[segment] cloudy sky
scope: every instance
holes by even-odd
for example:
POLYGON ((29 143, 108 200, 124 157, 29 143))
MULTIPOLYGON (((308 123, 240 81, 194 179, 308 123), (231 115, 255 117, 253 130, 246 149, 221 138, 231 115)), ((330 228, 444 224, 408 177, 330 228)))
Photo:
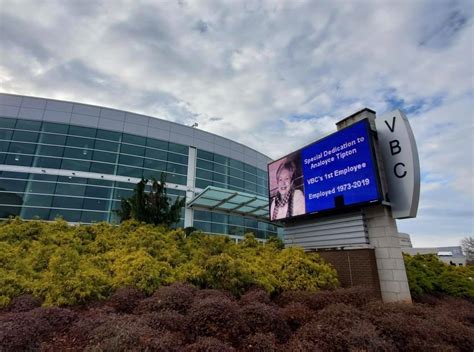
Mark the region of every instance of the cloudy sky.
POLYGON ((241 142, 275 159, 335 130, 335 122, 363 107, 368 107, 380 114, 398 107, 406 112, 417 140, 421 163, 422 187, 419 213, 416 219, 398 221, 399 231, 410 233, 415 246, 457 245, 462 237, 474 235, 473 126, 473 2, 449 0, 303 1, 190 1, 50 0, 16 1, 0 0, 0 91, 76 101, 142 113, 190 125, 195 122, 203 129, 241 142))

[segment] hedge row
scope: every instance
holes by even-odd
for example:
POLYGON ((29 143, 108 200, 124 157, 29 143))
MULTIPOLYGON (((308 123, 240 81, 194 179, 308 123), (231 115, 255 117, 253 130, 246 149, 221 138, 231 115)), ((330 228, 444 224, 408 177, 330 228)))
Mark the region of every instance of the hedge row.
POLYGON ((174 284, 162 287, 149 297, 135 289, 120 289, 108 300, 80 307, 60 308, 38 307, 42 303, 30 296, 16 298, 0 316, 0 350, 11 351, 39 350, 44 351, 166 351, 171 352, 282 351, 471 351, 474 344, 474 305, 465 300, 450 298, 425 300, 425 304, 383 304, 362 288, 341 289, 316 293, 287 291, 272 298, 262 289, 252 289, 237 299, 228 292, 213 290, 200 290, 188 284, 174 284))
POLYGON ((439 260, 435 254, 419 255, 412 256, 405 254, 404 258, 411 294, 416 299, 424 294, 437 295, 447 295, 457 297, 474 299, 474 266, 469 266, 461 267, 448 265, 439 260))
POLYGON ((175 282, 186 282, 201 288, 225 289, 237 296, 252 286, 261 287, 269 293, 277 293, 286 290, 308 290, 313 291, 338 287, 338 282, 335 270, 314 254, 307 254, 296 248, 281 249, 277 241, 270 241, 265 245, 258 242, 251 234, 238 244, 227 236, 214 236, 197 233, 186 236, 182 229, 172 230, 130 221, 117 226, 104 223, 89 225, 72 226, 63 221, 48 222, 13 219, 0 223, 0 306, 5 306, 12 298, 24 294, 31 294, 42 299, 47 306, 71 305, 108 297, 115 290, 122 287, 134 287, 149 295, 163 285, 175 282))

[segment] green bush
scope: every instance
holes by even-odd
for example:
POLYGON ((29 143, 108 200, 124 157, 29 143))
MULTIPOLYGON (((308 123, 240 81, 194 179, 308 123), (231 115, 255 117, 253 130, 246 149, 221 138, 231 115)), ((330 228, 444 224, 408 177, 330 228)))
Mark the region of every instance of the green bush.
POLYGON ((414 256, 404 254, 404 258, 410 290, 413 297, 416 298, 424 294, 443 294, 457 297, 474 298, 474 267, 470 266, 466 267, 456 267, 448 265, 439 260, 435 254, 422 255, 418 254, 414 256))
POLYGON ((276 293, 289 289, 293 290, 304 289, 315 291, 339 286, 335 270, 314 254, 307 254, 301 249, 294 248, 282 249, 279 241, 273 240, 266 244, 259 243, 250 233, 238 244, 226 236, 215 236, 194 232, 187 236, 182 229, 170 230, 165 227, 149 225, 128 220, 117 227, 106 223, 91 225, 71 226, 61 220, 53 222, 31 221, 26 222, 19 219, 12 219, 0 223, 0 306, 5 306, 14 297, 24 294, 33 294, 42 299, 45 305, 71 305, 107 297, 115 290, 122 287, 135 287, 149 295, 162 285, 174 282, 188 282, 201 288, 226 289, 239 296, 252 286, 261 287, 269 293, 276 293))

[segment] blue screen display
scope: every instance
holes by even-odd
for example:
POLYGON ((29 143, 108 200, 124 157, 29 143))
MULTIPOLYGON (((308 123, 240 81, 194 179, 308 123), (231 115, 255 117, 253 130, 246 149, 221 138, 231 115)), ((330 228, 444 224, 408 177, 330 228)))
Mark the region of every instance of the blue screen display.
POLYGON ((376 168, 372 156, 371 138, 369 134, 368 120, 362 120, 317 142, 301 150, 301 159, 303 175, 306 213, 318 212, 326 210, 337 209, 356 204, 380 200, 376 168))
POLYGON ((297 216, 324 211, 339 210, 352 206, 381 200, 381 195, 379 189, 377 166, 373 159, 372 143, 368 120, 364 119, 352 125, 282 158, 273 162, 268 165, 269 179, 269 215, 271 221, 288 219, 297 216))

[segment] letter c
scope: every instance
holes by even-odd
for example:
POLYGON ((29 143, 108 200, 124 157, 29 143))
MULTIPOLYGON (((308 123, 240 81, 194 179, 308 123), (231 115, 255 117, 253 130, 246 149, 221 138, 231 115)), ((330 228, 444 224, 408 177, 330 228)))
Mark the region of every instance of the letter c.
POLYGON ((402 174, 399 174, 398 171, 398 167, 400 166, 405 167, 405 164, 401 162, 400 162, 394 165, 394 173, 396 177, 401 178, 405 177, 407 175, 407 171, 405 170, 404 169, 402 174))

